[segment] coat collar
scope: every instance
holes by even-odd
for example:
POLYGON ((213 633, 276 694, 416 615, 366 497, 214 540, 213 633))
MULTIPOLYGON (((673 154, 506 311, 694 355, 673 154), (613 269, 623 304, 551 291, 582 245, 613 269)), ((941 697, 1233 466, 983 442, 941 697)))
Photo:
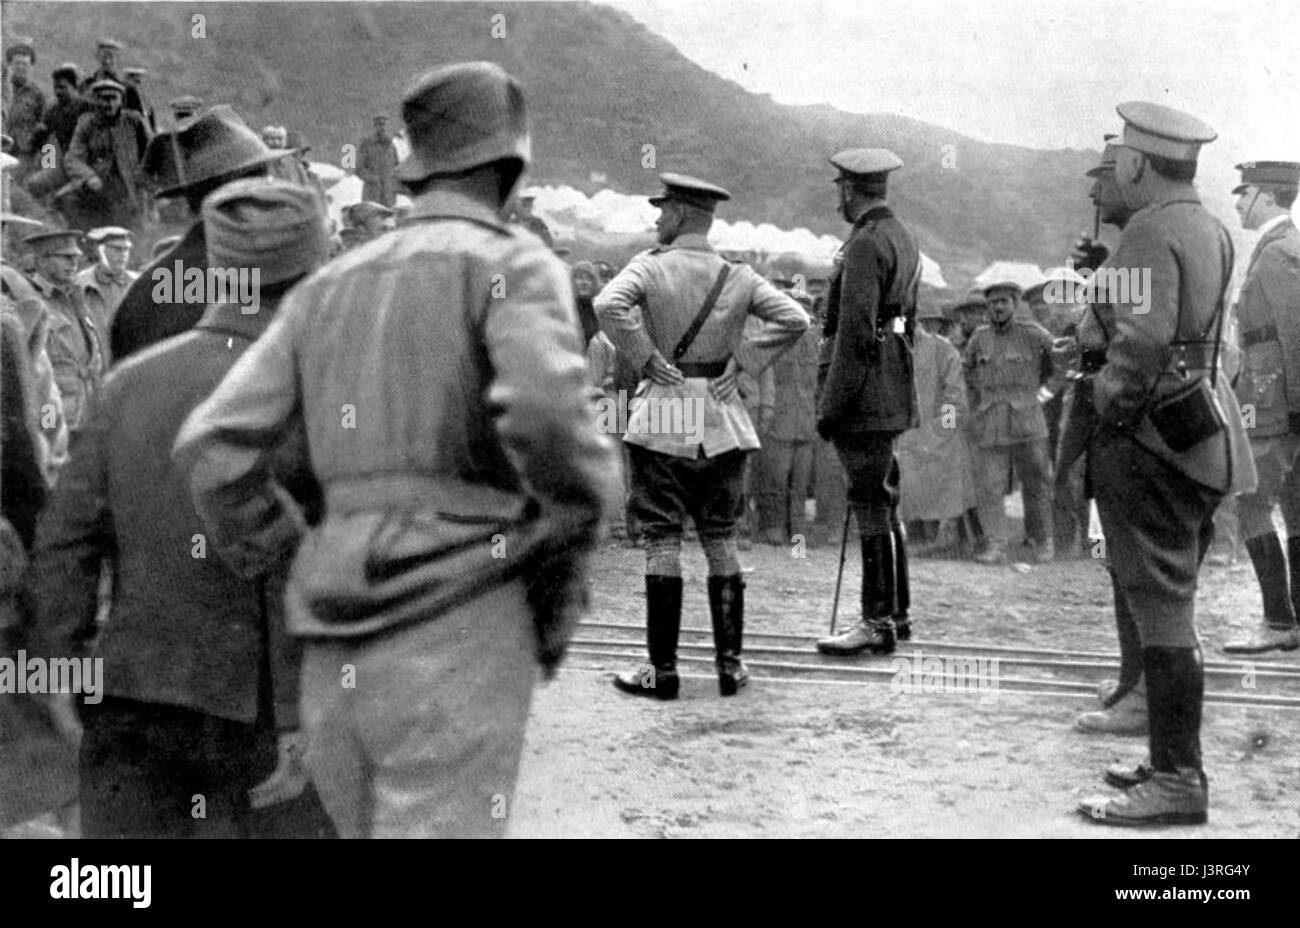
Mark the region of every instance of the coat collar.
POLYGON ((480 223, 502 231, 509 231, 509 226, 500 213, 479 201, 465 195, 452 191, 433 189, 415 198, 407 222, 421 219, 438 218, 460 218, 480 223))
POLYGON ((659 250, 687 250, 714 251, 705 234, 697 233, 687 233, 679 236, 667 245, 659 246, 659 250))
POLYGON ((869 209, 860 216, 854 224, 854 228, 857 229, 869 221, 893 217, 894 215, 891 208, 886 204, 882 203, 869 209))
POLYGON ((217 334, 238 337, 251 342, 256 340, 268 326, 278 301, 263 301, 259 306, 258 312, 250 314, 243 313, 240 305, 228 303, 213 304, 207 307, 195 328, 217 334))

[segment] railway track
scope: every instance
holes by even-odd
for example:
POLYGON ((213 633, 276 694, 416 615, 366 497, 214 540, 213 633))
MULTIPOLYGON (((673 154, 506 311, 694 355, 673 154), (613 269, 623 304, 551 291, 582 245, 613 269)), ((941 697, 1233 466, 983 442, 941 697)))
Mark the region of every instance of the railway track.
MULTIPOLYGON (((900 643, 897 652, 887 657, 865 655, 855 658, 830 658, 817 653, 813 636, 746 631, 745 658, 754 681, 861 686, 913 685, 920 692, 960 692, 980 697, 996 695, 1052 695, 1057 697, 1094 699, 1098 681, 1117 672, 1117 655, 1102 652, 1009 647, 972 642, 914 640, 900 643)), ((1300 710, 1300 662, 1206 660, 1206 703, 1300 710)), ((569 649, 571 667, 591 672, 619 670, 644 659, 644 627, 625 623, 581 622, 569 649)), ((683 627, 677 660, 684 676, 711 680, 713 660, 712 631, 704 627, 683 627)))

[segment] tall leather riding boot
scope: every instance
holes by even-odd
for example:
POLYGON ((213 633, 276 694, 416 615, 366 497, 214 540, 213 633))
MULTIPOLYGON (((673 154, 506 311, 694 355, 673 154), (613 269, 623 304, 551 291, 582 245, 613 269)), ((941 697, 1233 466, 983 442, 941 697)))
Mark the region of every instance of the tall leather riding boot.
POLYGON ((615 677, 614 684, 619 691, 641 696, 649 696, 664 700, 676 699, 679 691, 679 679, 676 668, 676 654, 681 621, 683 582, 681 577, 646 575, 647 616, 647 643, 651 666, 638 668, 615 677))
POLYGON ((894 652, 896 640, 893 618, 898 608, 898 577, 894 549, 894 537, 892 533, 862 537, 863 558, 862 613, 864 622, 879 640, 873 651, 886 654, 894 652))
POLYGON ((861 620, 849 629, 836 635, 817 640, 817 648, 821 653, 836 656, 850 656, 866 651, 881 654, 893 653, 896 643, 893 616, 895 611, 897 582, 893 554, 893 539, 890 534, 861 535, 862 563, 861 620))
POLYGON ((741 575, 709 576, 708 581, 708 593, 715 645, 720 695, 725 696, 734 695, 748 683, 749 675, 741 657, 743 643, 744 581, 741 575))
POLYGON ((1201 824, 1207 821, 1208 785, 1202 768, 1200 732, 1204 677, 1199 648, 1148 647, 1144 649, 1144 669, 1150 718, 1150 772, 1137 775, 1139 780, 1122 795, 1104 800, 1084 800, 1077 810, 1100 824, 1132 827, 1201 824))
POLYGON ((1275 650, 1294 650, 1300 647, 1300 631, 1297 627, 1287 576, 1287 559, 1277 534, 1270 532, 1248 540, 1246 546, 1260 586, 1263 602, 1263 628, 1244 639, 1227 642, 1222 649, 1226 654, 1257 654, 1275 650))
POLYGON ((910 640, 910 584, 906 541, 900 525, 895 525, 892 531, 894 570, 895 579, 893 621, 896 639, 900 641, 910 640))

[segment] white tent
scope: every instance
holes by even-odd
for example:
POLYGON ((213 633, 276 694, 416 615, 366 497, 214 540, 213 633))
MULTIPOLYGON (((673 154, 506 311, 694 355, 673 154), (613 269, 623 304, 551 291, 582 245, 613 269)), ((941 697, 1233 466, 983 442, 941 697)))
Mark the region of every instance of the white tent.
POLYGON ((1044 282, 1044 273, 1037 265, 1025 262, 995 261, 978 274, 973 282, 973 286, 981 289, 995 282, 1010 282, 1018 284, 1023 290, 1044 282))

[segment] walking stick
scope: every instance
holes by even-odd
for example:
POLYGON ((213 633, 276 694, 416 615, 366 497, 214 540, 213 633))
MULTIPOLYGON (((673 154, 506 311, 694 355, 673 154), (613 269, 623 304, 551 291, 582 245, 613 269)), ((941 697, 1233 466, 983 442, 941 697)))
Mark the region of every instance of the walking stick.
POLYGON ((846 506, 841 542, 839 561, 830 624, 829 634, 833 636, 835 632, 838 605, 841 589, 843 573, 845 563, 850 521, 852 510, 846 506))

